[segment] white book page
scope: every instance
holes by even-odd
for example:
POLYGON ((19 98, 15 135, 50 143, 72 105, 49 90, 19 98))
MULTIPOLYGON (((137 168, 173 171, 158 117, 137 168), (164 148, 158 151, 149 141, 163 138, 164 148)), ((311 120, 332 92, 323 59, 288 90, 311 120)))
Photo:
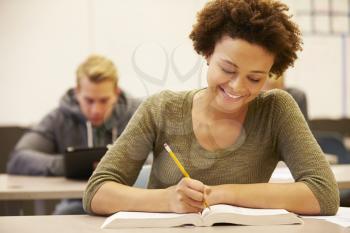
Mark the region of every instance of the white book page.
POLYGON ((163 227, 176 226, 184 224, 193 224, 202 225, 201 215, 197 213, 189 214, 166 213, 146 212, 126 212, 122 211, 114 214, 106 218, 106 219, 100 228, 114 228, 122 227, 120 228, 129 227, 163 227))
POLYGON ((114 213, 114 218, 123 219, 160 219, 175 218, 182 217, 188 215, 188 214, 167 213, 162 213, 148 212, 119 212, 115 214, 114 213))
POLYGON ((204 216, 213 214, 218 213, 233 213, 243 215, 255 216, 274 215, 285 214, 289 213, 289 212, 283 209, 260 209, 246 208, 228 205, 220 204, 221 205, 216 205, 210 206, 210 211, 207 207, 203 212, 202 215, 204 216))

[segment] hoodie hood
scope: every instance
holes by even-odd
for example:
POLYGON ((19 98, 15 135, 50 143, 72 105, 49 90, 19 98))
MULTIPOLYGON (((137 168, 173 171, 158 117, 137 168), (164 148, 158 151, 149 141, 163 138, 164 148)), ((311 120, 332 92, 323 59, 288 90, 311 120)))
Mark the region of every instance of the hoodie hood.
POLYGON ((59 104, 59 109, 66 114, 67 114, 76 119, 82 122, 86 122, 86 118, 85 117, 82 113, 80 109, 80 107, 75 95, 75 90, 72 88, 71 87, 61 98, 59 104))

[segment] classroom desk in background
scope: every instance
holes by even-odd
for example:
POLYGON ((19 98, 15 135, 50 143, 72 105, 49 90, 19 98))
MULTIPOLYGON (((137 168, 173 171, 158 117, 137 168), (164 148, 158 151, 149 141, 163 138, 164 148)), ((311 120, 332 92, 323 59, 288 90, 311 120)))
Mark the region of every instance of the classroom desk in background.
POLYGON ((0 174, 0 200, 42 200, 53 199, 76 198, 82 198, 83 192, 86 185, 86 181, 70 180, 63 177, 54 177, 32 176, 20 176, 14 175, 0 174))
POLYGON ((105 219, 104 217, 81 215, 71 215, 57 216, 24 216, 0 217, 0 229, 2 233, 35 233, 39 232, 62 233, 60 232, 69 233, 83 232, 86 233, 110 232, 129 233, 165 233, 163 232, 172 233, 245 233, 266 233, 332 233, 341 233, 350 232, 350 229, 344 228, 335 224, 321 220, 313 219, 304 219, 304 224, 300 225, 249 226, 225 226, 203 227, 189 227, 159 228, 144 228, 122 229, 113 230, 109 229, 99 229, 105 219))
MULTIPOLYGON (((18 176, 14 175, 0 174, 0 200, 42 200, 51 199, 74 198, 82 198, 83 192, 85 188, 87 181, 70 180, 63 177, 53 177, 31 176, 18 176)), ((332 170, 335 175, 340 190, 341 189, 346 189, 350 188, 350 165, 331 165, 332 170)), ((294 181, 287 167, 277 167, 272 176, 270 182, 294 182, 294 181)))
MULTIPOLYGON (((337 180, 338 188, 341 190, 346 189, 350 189, 350 164, 342 164, 340 165, 331 165, 331 168, 335 176, 336 182, 337 180)), ((289 183, 294 182, 294 180, 288 168, 283 166, 281 167, 277 167, 273 173, 271 178, 270 181, 272 183, 289 183)))
POLYGON ((71 198, 81 198, 86 185, 86 181, 69 180, 62 177, 25 176, 10 175, 4 174, 0 174, 0 215, 37 215, 50 214, 60 199, 71 198))
MULTIPOLYGON (((19 176, 3 174, 0 174, 0 207, 7 210, 6 211, 5 215, 21 215, 21 203, 15 201, 31 200, 35 200, 35 214, 47 214, 47 207, 43 200, 57 200, 67 198, 82 198, 87 181, 70 180, 63 177, 53 177, 31 176, 19 176)), ((335 175, 339 189, 350 189, 350 165, 332 165, 331 167, 335 175)), ((270 182, 277 183, 290 183, 294 181, 287 167, 277 167, 272 176, 270 182)))

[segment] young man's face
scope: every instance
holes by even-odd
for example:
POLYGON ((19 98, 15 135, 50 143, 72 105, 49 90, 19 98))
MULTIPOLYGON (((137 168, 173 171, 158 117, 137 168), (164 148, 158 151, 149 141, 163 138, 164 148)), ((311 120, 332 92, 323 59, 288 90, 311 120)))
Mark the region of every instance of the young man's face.
POLYGON ((84 78, 80 80, 80 85, 76 89, 76 96, 80 106, 81 111, 88 121, 90 121, 93 126, 99 126, 105 122, 110 116, 113 110, 114 105, 117 101, 119 92, 112 81, 103 81, 99 83, 95 83, 88 80, 88 78, 84 78))

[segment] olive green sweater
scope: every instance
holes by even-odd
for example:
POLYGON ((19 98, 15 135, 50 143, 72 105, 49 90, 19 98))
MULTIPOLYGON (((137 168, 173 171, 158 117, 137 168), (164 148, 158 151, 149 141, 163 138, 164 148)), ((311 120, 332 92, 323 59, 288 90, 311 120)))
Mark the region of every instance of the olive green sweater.
POLYGON ((84 208, 87 212, 91 212, 90 206, 92 198, 103 183, 107 181, 114 181, 122 184, 133 185, 144 162, 151 150, 154 156, 148 188, 164 188, 177 184, 183 176, 163 147, 165 141, 169 145, 192 178, 199 180, 208 185, 232 184, 268 183, 278 161, 282 160, 286 163, 296 181, 305 183, 315 195, 321 207, 321 214, 330 215, 335 214, 339 206, 339 193, 333 174, 325 157, 313 136, 296 103, 289 94, 281 90, 274 90, 262 93, 250 103, 244 124, 244 129, 235 144, 226 149, 222 149, 211 152, 204 149, 197 141, 193 131, 191 113, 193 97, 198 90, 183 92, 164 91, 147 99, 138 109, 122 134, 102 159, 89 181, 83 199, 84 208))

